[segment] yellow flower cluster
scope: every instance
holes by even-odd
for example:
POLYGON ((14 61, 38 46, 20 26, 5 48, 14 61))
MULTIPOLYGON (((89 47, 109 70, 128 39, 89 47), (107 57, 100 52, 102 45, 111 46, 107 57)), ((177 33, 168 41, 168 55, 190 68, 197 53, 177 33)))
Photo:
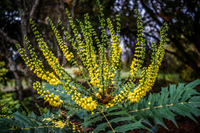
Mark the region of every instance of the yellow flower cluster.
POLYGON ((103 13, 101 11, 101 16, 100 20, 101 26, 102 39, 101 40, 101 46, 99 46, 100 56, 99 64, 100 68, 99 67, 100 71, 100 76, 99 74, 100 84, 99 93, 100 93, 102 97, 100 98, 104 99, 105 97, 106 92, 106 88, 108 88, 110 79, 108 78, 109 70, 108 61, 106 49, 105 47, 107 44, 110 45, 110 41, 109 43, 108 40, 106 32, 104 28, 105 28, 105 23, 104 23, 105 21, 103 17, 103 13))
POLYGON ((87 63, 88 65, 87 66, 89 71, 89 75, 91 78, 91 79, 90 83, 94 86, 98 87, 99 88, 100 87, 99 72, 99 66, 96 62, 96 58, 94 57, 92 62, 89 63, 91 64, 88 64, 90 60, 89 61, 89 57, 87 63))
POLYGON ((161 27, 161 42, 157 50, 154 42, 153 44, 153 50, 151 63, 147 69, 147 71, 145 68, 142 72, 142 78, 139 82, 139 85, 135 88, 134 92, 130 92, 128 95, 128 99, 132 102, 139 102, 140 98, 146 95, 146 91, 147 92, 152 89, 152 87, 154 83, 156 80, 157 75, 159 70, 159 66, 160 66, 162 61, 164 57, 166 43, 165 36, 166 38, 166 34, 165 33, 168 28, 167 28, 165 24, 165 27, 161 27))
POLYGON ((49 90, 45 91, 45 86, 42 87, 42 88, 41 90, 41 85, 40 82, 36 81, 38 82, 33 83, 33 87, 36 91, 37 89, 37 91, 39 95, 44 96, 44 99, 47 103, 48 101, 50 105, 56 107, 60 106, 60 104, 61 106, 63 102, 64 101, 59 99, 59 95, 54 95, 54 93, 52 93, 50 94, 49 90))
POLYGON ((130 90, 133 86, 133 83, 127 83, 129 84, 125 84, 125 86, 121 92, 120 90, 120 94, 116 95, 112 100, 111 102, 112 104, 111 103, 112 107, 114 105, 116 105, 122 102, 126 99, 128 94, 129 94, 130 90))
POLYGON ((33 23, 32 19, 30 19, 31 27, 33 30, 34 36, 35 34, 36 39, 38 42, 40 49, 43 53, 43 54, 46 59, 48 63, 55 72, 60 78, 61 79, 66 79, 67 77, 66 73, 64 69, 60 64, 58 58, 56 58, 52 52, 52 51, 49 50, 47 44, 46 44, 41 36, 43 35, 39 34, 39 31, 37 31, 37 26, 36 28, 34 21, 33 23))
POLYGON ((75 93, 75 97, 73 94, 71 98, 73 101, 74 99, 76 103, 80 106, 86 110, 90 111, 94 111, 92 110, 96 109, 97 105, 97 102, 92 99, 92 97, 89 97, 89 98, 85 96, 86 97, 82 98, 80 93, 76 94, 75 93))
POLYGON ((139 46, 135 48, 137 49, 134 50, 136 50, 134 55, 135 57, 132 62, 131 66, 130 67, 130 72, 132 77, 135 77, 137 73, 140 69, 142 65, 141 65, 143 61, 140 59, 140 50, 138 50, 143 48, 139 46))
POLYGON ((47 46, 45 42, 42 41, 37 43, 40 45, 41 51, 42 51, 44 56, 46 59, 48 63, 51 67, 52 69, 53 67, 53 69, 60 78, 61 78, 65 75, 64 72, 64 68, 61 67, 59 62, 58 58, 56 58, 52 52, 53 51, 49 51, 47 46))
POLYGON ((41 87, 41 83, 39 81, 35 81, 37 82, 33 83, 33 87, 36 91, 37 89, 37 93, 39 91, 41 87))
POLYGON ((89 74, 91 78, 91 79, 90 83, 94 86, 98 87, 99 89, 100 86, 99 73, 98 65, 96 63, 94 67, 90 67, 89 70, 89 74))
POLYGON ((137 41, 135 51, 134 58, 130 67, 130 72, 132 77, 135 77, 138 72, 142 66, 143 60, 145 57, 145 47, 144 49, 145 43, 143 37, 143 27, 141 17, 140 17, 138 12, 136 9, 137 19, 137 29, 138 27, 137 41))
POLYGON ((155 69, 156 68, 152 69, 151 64, 148 68, 148 70, 144 70, 143 72, 145 73, 143 77, 139 82, 140 84, 135 88, 134 92, 129 92, 128 97, 128 98, 130 101, 131 102, 139 102, 140 98, 141 98, 147 94, 145 93, 152 89, 152 87, 155 81, 157 76, 158 69, 159 68, 155 69))
MULTIPOLYGON (((90 79, 91 77, 91 81, 90 82, 93 86, 100 87, 100 82, 98 78, 99 78, 99 66, 96 61, 96 54, 88 49, 82 49, 81 52, 86 53, 85 55, 85 59, 82 55, 82 60, 85 67, 86 65, 87 70, 88 68, 90 79)), ((82 45, 81 43, 80 46, 82 45)))
POLYGON ((68 51, 68 48, 64 43, 60 34, 58 34, 58 32, 53 23, 51 19, 48 17, 48 19, 50 23, 52 29, 55 35, 57 40, 60 47, 63 52, 63 53, 68 61, 71 61, 74 57, 73 53, 68 51))
POLYGON ((54 72, 50 73, 49 71, 45 71, 44 68, 42 61, 39 60, 35 54, 35 53, 31 47, 31 46, 29 43, 31 42, 27 41, 27 46, 29 46, 30 52, 32 59, 31 59, 25 54, 25 50, 18 44, 16 44, 16 45, 21 56, 27 66, 31 68, 29 69, 34 72, 38 77, 43 79, 44 80, 45 80, 51 84, 52 85, 56 85, 61 84, 60 80, 52 73, 54 72))
POLYGON ((0 115, 0 117, 6 117, 6 115, 0 115))
MULTIPOLYGON (((106 93, 106 88, 109 88, 107 87, 108 85, 108 80, 112 80, 110 79, 108 78, 110 78, 109 75, 109 70, 108 61, 107 63, 104 59, 104 63, 102 64, 104 64, 101 71, 104 71, 102 73, 102 77, 101 75, 99 79, 101 80, 99 81, 102 81, 101 85, 99 87, 99 93, 103 95, 102 93, 106 93)), ((114 81, 114 80, 111 81, 115 82, 114 81)))
POLYGON ((90 22, 88 21, 89 17, 87 13, 85 16, 85 24, 88 26, 84 26, 80 21, 80 26, 83 32, 84 40, 85 38, 85 44, 83 41, 79 40, 79 47, 82 54, 81 56, 79 55, 81 58, 85 67, 88 69, 91 80, 90 82, 93 86, 100 87, 99 72, 99 66, 97 62, 97 57, 95 49, 93 45, 92 32, 93 30, 90 28, 92 27, 90 22))
MULTIPOLYGON (((117 69, 118 65, 119 67, 120 59, 120 55, 122 51, 120 46, 120 42, 117 35, 116 34, 110 19, 108 17, 107 21, 109 29, 111 33, 112 43, 111 56, 110 61, 111 59, 111 64, 114 69, 114 70, 117 69)), ((115 71, 113 72, 115 73, 115 71)))
POLYGON ((117 31, 115 32, 113 25, 109 17, 107 20, 107 23, 110 31, 111 37, 111 45, 109 49, 111 54, 109 59, 108 70, 109 71, 107 76, 108 82, 107 86, 109 86, 109 84, 113 84, 111 85, 117 84, 118 80, 116 83, 114 80, 117 71, 115 70, 119 69, 120 64, 120 60, 121 56, 120 56, 122 51, 120 45, 119 35, 117 35, 119 31, 120 24, 117 22, 120 20, 118 16, 116 16, 117 18, 116 17, 118 28, 117 26, 117 31))
POLYGON ((48 94, 48 91, 44 97, 44 100, 48 102, 49 102, 50 105, 56 107, 60 106, 60 104, 61 106, 63 102, 64 101, 59 99, 59 95, 54 95, 54 93, 48 94))
POLYGON ((69 94, 68 95, 72 93, 74 89, 75 91, 76 88, 75 87, 70 85, 68 80, 64 85, 63 88, 65 89, 65 93, 69 94))

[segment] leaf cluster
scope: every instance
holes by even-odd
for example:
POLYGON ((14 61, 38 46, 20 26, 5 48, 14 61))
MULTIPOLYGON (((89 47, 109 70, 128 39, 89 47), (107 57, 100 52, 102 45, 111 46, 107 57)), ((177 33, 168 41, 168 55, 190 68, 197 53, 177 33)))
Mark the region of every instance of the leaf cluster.
MULTIPOLYGON (((78 128, 82 128, 82 132, 90 131, 95 133, 102 132, 124 132, 136 129, 145 129, 151 131, 153 131, 154 124, 162 126, 169 130, 163 122, 163 118, 167 119, 171 121, 178 127, 177 122, 176 124, 175 116, 179 115, 188 117, 195 121, 194 115, 196 117, 200 116, 200 93, 194 89, 196 85, 200 84, 200 80, 198 79, 186 85, 183 83, 179 83, 178 85, 172 84, 168 87, 163 87, 159 93, 151 94, 146 98, 142 98, 139 102, 134 104, 126 103, 122 105, 115 106, 96 111, 92 113, 87 111, 83 109, 79 109, 69 108, 68 112, 63 115, 66 116, 65 122, 67 123, 75 118, 79 121, 76 131, 78 128)), ((63 117, 58 118, 60 111, 56 113, 52 113, 48 112, 41 116, 37 116, 33 113, 28 116, 26 116, 17 112, 11 115, 14 118, 2 117, 0 119, 1 131, 8 131, 10 130, 18 132, 61 132, 72 131, 72 125, 65 125, 65 127, 61 129, 54 126, 50 123, 45 123, 42 119, 47 118, 58 119, 56 118, 62 119, 63 117), (13 130, 10 125, 14 126, 13 130)))

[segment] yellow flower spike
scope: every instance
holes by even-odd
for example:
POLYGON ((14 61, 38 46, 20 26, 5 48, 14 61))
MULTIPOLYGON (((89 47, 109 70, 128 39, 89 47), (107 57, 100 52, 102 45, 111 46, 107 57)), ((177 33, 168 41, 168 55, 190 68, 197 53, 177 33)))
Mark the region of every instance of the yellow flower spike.
MULTIPOLYGON (((145 54, 145 42, 143 38, 143 29, 141 21, 141 18, 137 12, 137 24, 138 30, 137 41, 133 60, 130 67, 130 81, 121 83, 119 78, 121 67, 121 53, 122 51, 120 47, 119 33, 121 25, 119 23, 119 16, 116 16, 117 27, 115 31, 111 19, 107 19, 107 26, 102 11, 101 6, 101 14, 99 18, 101 25, 101 38, 98 37, 96 32, 89 21, 89 16, 85 14, 84 22, 78 22, 82 31, 80 35, 78 31, 68 11, 67 11, 74 38, 65 30, 64 34, 77 52, 77 53, 88 72, 90 79, 85 78, 88 85, 90 86, 90 90, 79 84, 75 79, 72 83, 73 78, 65 70, 62 65, 60 65, 58 58, 55 57, 54 53, 50 51, 42 36, 38 31, 33 21, 31 19, 31 27, 33 28, 35 37, 44 56, 48 63, 54 71, 54 72, 45 71, 42 61, 38 60, 34 50, 27 39, 27 46, 30 51, 30 58, 25 54, 25 50, 18 46, 19 52, 24 60, 26 65, 39 77, 53 85, 55 89, 52 89, 51 92, 44 87, 41 88, 41 84, 37 82, 32 86, 51 106, 58 107, 65 104, 69 104, 70 106, 83 108, 89 111, 96 110, 97 106, 106 107, 110 107, 128 101, 127 98, 131 102, 137 102, 151 90, 156 78, 164 53, 166 42, 166 36, 165 34, 166 28, 161 28, 161 44, 157 47, 154 43, 152 46, 153 53, 151 63, 147 68, 141 70, 145 54), (70 103, 65 103, 60 99, 59 94, 65 92, 67 96, 71 95, 71 100, 75 101, 76 105, 70 103), (139 83, 135 85, 132 79, 142 70, 139 83), (109 28, 111 39, 108 38, 106 26, 109 28), (93 45, 97 45, 98 53, 93 45), (63 86, 62 90, 60 92, 60 86, 63 86), (108 47, 109 52, 106 51, 108 47)), ((63 41, 61 35, 60 35, 50 19, 48 18, 53 31, 55 34, 59 46, 67 60, 72 64, 79 67, 72 52, 71 53, 63 41)), ((84 70, 80 69, 84 77, 84 70)), ((62 125, 61 121, 55 125, 62 125)), ((61 25, 59 21, 59 25, 61 25)))
MULTIPOLYGON (((57 82, 58 80, 54 74, 49 75, 48 76, 49 72, 44 70, 44 67, 42 61, 41 61, 38 59, 37 58, 33 49, 31 56, 32 57, 35 59, 31 59, 28 57, 27 56, 24 52, 25 51, 22 47, 21 49, 21 46, 17 44, 17 47, 20 52, 22 57, 26 57, 24 58, 23 58, 27 65, 28 64, 27 66, 30 66, 30 68, 33 72, 34 69, 34 73, 36 73, 38 77, 43 79, 47 81, 49 81, 49 79, 54 78, 57 82)), ((32 46, 28 43, 26 43, 27 46, 32 46)), ((55 85, 55 83, 51 84, 54 85, 55 85)), ((25 39, 27 40, 26 36, 25 39)))
POLYGON ((56 28, 55 28, 53 23, 51 19, 49 17, 48 19, 53 30, 57 40, 60 47, 63 52, 63 53, 68 61, 71 61, 74 57, 72 52, 69 53, 68 48, 64 43, 60 34, 58 34, 58 32, 56 28))

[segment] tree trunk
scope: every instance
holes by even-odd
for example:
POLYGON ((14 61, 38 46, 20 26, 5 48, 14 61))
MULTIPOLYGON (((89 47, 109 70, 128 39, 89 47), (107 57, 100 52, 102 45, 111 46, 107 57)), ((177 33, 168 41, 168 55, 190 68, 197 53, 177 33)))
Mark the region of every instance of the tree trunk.
POLYGON ((0 50, 0 56, 1 56, 5 57, 8 61, 9 69, 12 73, 13 71, 13 74, 15 78, 15 80, 17 84, 17 92, 19 100, 22 100, 23 99, 23 95, 22 92, 23 88, 19 75, 18 75, 15 62, 12 60, 12 56, 11 52, 13 52, 9 50, 7 46, 8 45, 7 43, 15 44, 19 42, 18 41, 9 37, 4 31, 0 30, 0 35, 2 36, 1 40, 2 39, 0 50))
MULTIPOLYGON (((30 59, 30 55, 28 49, 26 45, 26 40, 24 38, 25 34, 29 39, 30 40, 34 39, 33 38, 33 36, 31 36, 30 31, 29 20, 30 18, 35 19, 36 19, 36 13, 38 6, 41 1, 39 0, 35 0, 33 6, 28 6, 33 8, 30 9, 32 10, 28 10, 27 6, 26 8, 27 3, 25 2, 29 2, 29 5, 32 4, 30 1, 21 0, 17 0, 17 3, 19 12, 21 19, 21 30, 23 38, 21 39, 23 40, 22 44, 23 48, 24 46, 25 52, 30 59)), ((36 106, 35 105, 36 100, 37 102, 36 98, 37 96, 33 94, 36 94, 36 92, 33 88, 33 83, 38 79, 34 73, 28 69, 28 73, 30 80, 28 81, 30 81, 32 97, 33 103, 32 102, 33 110, 35 113, 38 110, 36 106)), ((33 45, 34 47, 36 46, 34 45, 33 45)))
MULTIPOLYGON (((36 15, 37 8, 39 4, 40 0, 35 0, 35 1, 30 11, 28 11, 28 7, 27 9, 26 4, 27 4, 25 0, 17 0, 17 3, 19 12, 21 19, 21 31, 23 36, 22 40, 23 40, 22 44, 25 50, 25 52, 30 59, 30 55, 28 49, 26 45, 26 40, 24 38, 25 34, 30 40, 32 40, 32 36, 29 36, 30 32, 30 31, 29 27, 30 28, 28 23, 30 18, 34 19, 36 15)), ((30 82, 31 86, 31 90, 34 94, 35 91, 34 91, 32 86, 33 82, 37 81, 36 80, 36 78, 35 74, 28 69, 28 73, 30 76, 31 80, 30 82)))
POLYGON ((11 57, 6 56, 7 60, 8 60, 9 66, 10 71, 12 71, 15 78, 15 80, 17 84, 17 92, 19 100, 22 100, 23 99, 23 95, 22 91, 23 89, 21 81, 16 69, 16 66, 14 62, 11 58, 11 57))

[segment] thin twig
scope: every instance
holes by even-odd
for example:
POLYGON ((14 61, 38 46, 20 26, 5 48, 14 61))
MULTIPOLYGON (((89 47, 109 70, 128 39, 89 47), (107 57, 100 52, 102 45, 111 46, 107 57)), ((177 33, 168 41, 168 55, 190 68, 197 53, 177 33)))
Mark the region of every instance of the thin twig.
POLYGON ((107 118, 103 112, 103 110, 101 110, 101 112, 105 118, 107 122, 111 128, 113 132, 114 133, 115 133, 115 131, 111 125, 107 118))

